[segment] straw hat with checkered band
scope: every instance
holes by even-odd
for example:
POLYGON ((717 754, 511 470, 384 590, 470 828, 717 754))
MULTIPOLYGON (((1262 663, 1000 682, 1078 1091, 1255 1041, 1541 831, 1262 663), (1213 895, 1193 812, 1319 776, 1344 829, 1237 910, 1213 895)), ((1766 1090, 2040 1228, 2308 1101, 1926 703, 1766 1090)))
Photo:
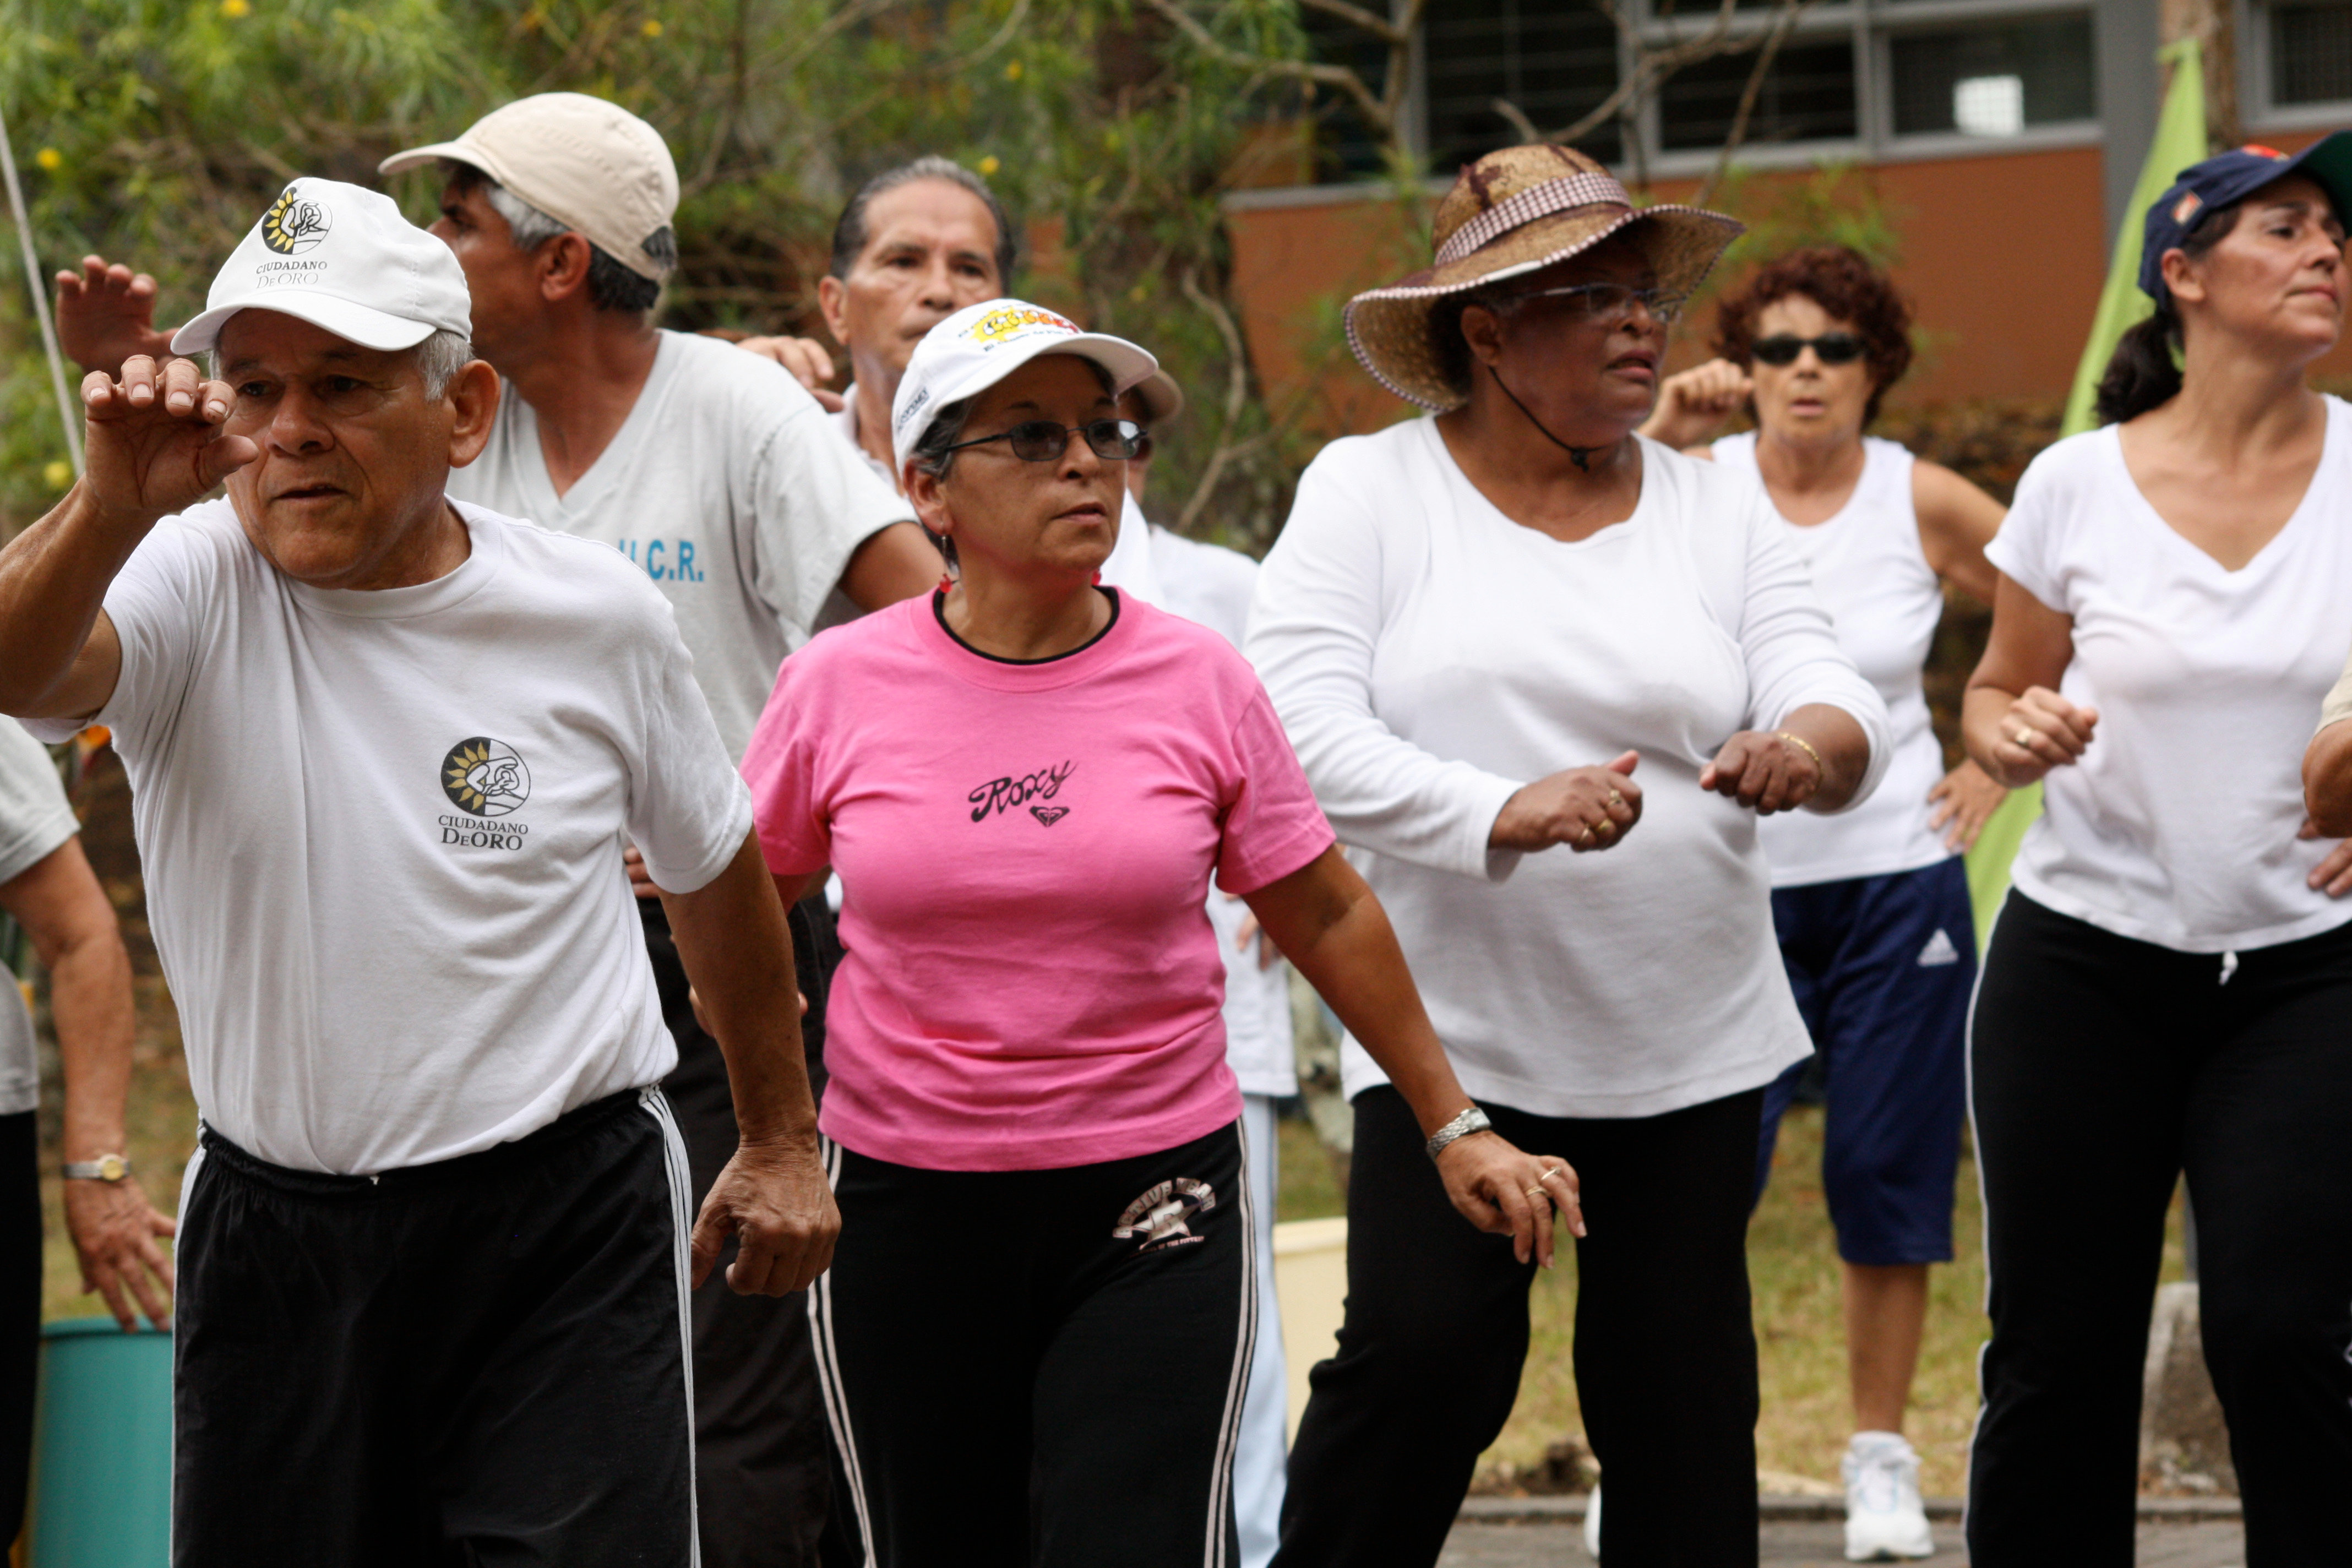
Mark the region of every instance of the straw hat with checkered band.
POLYGON ((1724 215, 1679 205, 1637 208, 1622 185, 1599 163, 1568 147, 1535 143, 1496 151, 1464 169, 1434 216, 1434 265, 1350 300, 1345 317, 1349 342, 1358 358, 1381 384, 1411 402, 1444 413, 1467 402, 1468 390, 1449 376, 1431 335, 1430 316, 1438 300, 1557 263, 1622 232, 1644 244, 1661 291, 1679 297, 1694 290, 1744 226, 1724 215))

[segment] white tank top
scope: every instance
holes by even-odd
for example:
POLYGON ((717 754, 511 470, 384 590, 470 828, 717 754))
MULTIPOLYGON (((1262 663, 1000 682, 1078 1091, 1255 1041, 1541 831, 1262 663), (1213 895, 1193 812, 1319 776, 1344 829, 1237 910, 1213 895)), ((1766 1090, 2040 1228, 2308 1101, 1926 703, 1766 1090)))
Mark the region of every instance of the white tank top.
MULTIPOLYGON (((1864 471, 1844 507, 1828 521, 1810 527, 1786 523, 1789 538, 1811 569, 1817 594, 1834 622, 1839 644, 1882 696, 1892 718, 1890 765, 1874 794, 1859 806, 1832 816, 1801 810, 1763 818, 1758 827, 1776 889, 1912 870, 1937 863, 1950 854, 1929 826, 1928 793, 1946 771, 1922 688, 1922 670, 1944 605, 1940 583, 1925 556, 1912 495, 1914 457, 1896 442, 1866 437, 1864 471)), ((1715 461, 1759 483, 1753 432, 1715 441, 1715 461)))

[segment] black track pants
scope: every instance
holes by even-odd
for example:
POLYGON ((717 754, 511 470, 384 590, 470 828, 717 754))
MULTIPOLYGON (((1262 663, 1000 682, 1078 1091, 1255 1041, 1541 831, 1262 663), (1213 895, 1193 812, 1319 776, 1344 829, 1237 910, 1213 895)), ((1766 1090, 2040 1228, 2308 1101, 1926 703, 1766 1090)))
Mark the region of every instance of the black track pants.
POLYGON ((832 1268, 814 1289, 820 1358, 856 1511, 877 1568, 1234 1568, 1237 1549, 1231 1491, 1233 1459, 1252 1348, 1256 1302, 1250 1205, 1237 1125, 1158 1154, 1057 1170, 972 1173, 914 1170, 827 1145, 844 1225, 832 1268))
POLYGON ((43 1228, 38 1180, 37 1111, 0 1116, 0 1556, 21 1530, 29 1479, 43 1271, 43 1228))
MULTIPOLYGON (((851 1535, 827 1542, 833 1488, 831 1449, 810 1337, 805 1292, 782 1298, 737 1294, 724 1279, 732 1241, 693 1299, 698 1514, 703 1568, 806 1568, 859 1561, 851 1535)), ((693 1018, 687 977, 659 902, 641 902, 649 959, 680 1060, 664 1083, 688 1153, 692 1202, 698 1207, 740 1141, 725 1061, 718 1044, 693 1018)), ((789 910, 799 985, 811 1005, 803 1023, 813 1089, 822 1089, 823 1010, 834 950, 831 915, 819 896, 789 910)))
POLYGON ((445 1163, 361 1177, 316 1174, 268 1164, 207 1131, 190 1172, 177 1242, 173 1562, 182 1568, 682 1568, 693 1561, 692 1444, 686 1348, 685 1160, 659 1094, 645 1089, 594 1101, 522 1139, 445 1163))
POLYGON ((2233 956, 2184 953, 2107 933, 2011 892, 1994 929, 1973 1019, 1971 1093, 1985 1198, 1992 1337, 1983 1357, 1984 1406, 1972 1454, 1967 1538, 1976 1568, 2013 1568, 2053 1563, 2125 1568, 2133 1562, 2138 1424, 2147 1337, 2168 1203, 2184 1171, 2198 1218, 2203 1346, 2226 1416, 2242 1493, 2249 1568, 2339 1568, 2352 1562, 2352 928, 2233 956))
MULTIPOLYGON (((1564 1157, 1579 1170, 1590 1237, 1579 1244, 1574 1364, 1588 1437, 1606 1473, 1603 1555, 1610 1568, 1737 1568, 1759 1560, 1754 1433, 1759 1394, 1744 1247, 1762 1092, 1759 1089, 1654 1118, 1593 1120, 1547 1119, 1488 1104, 1496 1129, 1526 1152, 1564 1157)), ((1293 1448, 1277 1568, 1426 1568, 1436 1563, 1480 1455, 1505 1425, 1516 1398, 1529 1339, 1528 1293, 1535 1265, 1516 1263, 1508 1237, 1479 1232, 1450 1205, 1403 1097, 1384 1086, 1358 1096, 1349 1204, 1349 1298, 1338 1355, 1310 1373, 1313 1394, 1293 1448)))

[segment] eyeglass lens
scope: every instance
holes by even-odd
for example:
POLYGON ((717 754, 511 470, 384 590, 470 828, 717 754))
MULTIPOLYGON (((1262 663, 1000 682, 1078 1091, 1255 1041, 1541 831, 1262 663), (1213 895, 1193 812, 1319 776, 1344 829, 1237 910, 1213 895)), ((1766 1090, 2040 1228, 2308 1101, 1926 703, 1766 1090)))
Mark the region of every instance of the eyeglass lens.
POLYGON ((1784 333, 1757 341, 1751 347, 1755 358, 1776 368, 1793 364, 1805 348, 1811 347, 1823 364, 1845 364, 1861 357, 1865 347, 1858 335, 1848 332, 1832 332, 1809 340, 1784 333))
POLYGON ((1013 456, 1024 461, 1044 462, 1057 460, 1066 449, 1067 438, 1073 428, 1083 437, 1096 456, 1107 460, 1126 460, 1137 456, 1137 446, 1144 432, 1131 420, 1102 419, 1070 428, 1048 420, 1024 421, 1006 432, 1013 456))

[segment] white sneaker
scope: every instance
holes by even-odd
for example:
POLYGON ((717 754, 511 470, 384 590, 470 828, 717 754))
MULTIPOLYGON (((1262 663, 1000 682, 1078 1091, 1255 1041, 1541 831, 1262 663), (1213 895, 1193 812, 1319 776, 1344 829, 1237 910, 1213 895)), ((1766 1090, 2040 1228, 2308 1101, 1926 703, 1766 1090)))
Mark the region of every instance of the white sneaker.
POLYGON ((1918 1457, 1902 1435, 1885 1432, 1864 1432, 1853 1436, 1842 1466, 1846 1490, 1845 1557, 1850 1563, 1928 1558, 1935 1549, 1918 1487, 1918 1457))
POLYGON ((1601 1489, 1597 1480, 1589 1495, 1582 1528, 1582 1540, 1586 1550, 1597 1563, 1601 1559, 1601 1489))

